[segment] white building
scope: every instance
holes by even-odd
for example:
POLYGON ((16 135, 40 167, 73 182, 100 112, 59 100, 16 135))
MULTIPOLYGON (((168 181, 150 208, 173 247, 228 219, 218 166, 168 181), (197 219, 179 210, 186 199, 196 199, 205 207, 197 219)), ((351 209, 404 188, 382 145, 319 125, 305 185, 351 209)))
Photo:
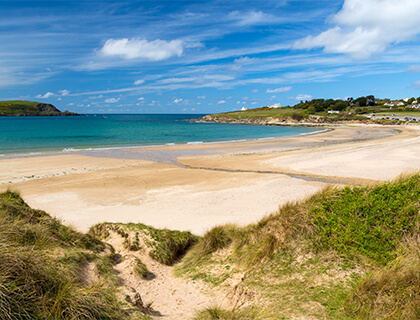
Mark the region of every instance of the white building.
POLYGON ((247 109, 244 105, 241 109, 241 111, 245 111, 249 109, 248 108, 247 109))

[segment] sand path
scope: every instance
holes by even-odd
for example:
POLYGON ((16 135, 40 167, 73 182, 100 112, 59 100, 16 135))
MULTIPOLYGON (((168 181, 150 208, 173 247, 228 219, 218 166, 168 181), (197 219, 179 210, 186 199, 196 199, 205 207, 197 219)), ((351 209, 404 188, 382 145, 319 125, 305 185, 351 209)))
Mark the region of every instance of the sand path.
POLYGON ((144 305, 149 309, 149 314, 154 318, 159 319, 182 320, 191 318, 197 311, 216 304, 217 299, 215 292, 210 292, 210 287, 199 281, 186 280, 173 276, 173 267, 160 264, 149 257, 146 251, 130 251, 125 248, 123 244, 123 238, 116 233, 111 232, 111 235, 105 241, 114 247, 116 254, 120 255, 120 262, 116 264, 114 268, 117 272, 121 285, 126 288, 121 290, 127 294, 138 292, 144 305), (147 265, 149 273, 147 279, 141 279, 134 271, 136 260, 138 258, 147 265))

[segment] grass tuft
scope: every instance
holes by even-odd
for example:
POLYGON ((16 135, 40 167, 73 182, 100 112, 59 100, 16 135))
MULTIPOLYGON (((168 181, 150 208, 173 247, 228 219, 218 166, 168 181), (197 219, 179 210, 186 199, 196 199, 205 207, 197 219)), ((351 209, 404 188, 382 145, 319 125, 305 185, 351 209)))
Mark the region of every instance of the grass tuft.
POLYGON ((256 310, 252 308, 230 310, 225 310, 221 308, 217 307, 211 307, 203 310, 197 313, 193 319, 194 320, 252 320, 265 319, 256 310))
POLYGON ((349 313, 353 314, 360 319, 383 319, 389 320, 420 319, 420 240, 418 236, 411 239, 404 251, 399 253, 397 257, 387 265, 372 272, 368 276, 361 280, 353 290, 349 298, 348 309, 349 313))
POLYGON ((149 273, 146 265, 138 258, 136 258, 135 261, 135 271, 138 276, 142 279, 146 279, 149 273))

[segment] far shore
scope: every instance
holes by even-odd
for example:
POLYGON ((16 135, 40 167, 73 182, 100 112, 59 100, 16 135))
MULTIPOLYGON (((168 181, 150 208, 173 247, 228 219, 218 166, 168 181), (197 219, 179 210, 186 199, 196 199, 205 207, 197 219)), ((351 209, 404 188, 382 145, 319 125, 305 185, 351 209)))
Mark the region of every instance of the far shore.
POLYGON ((236 142, 181 145, 89 151, 0 159, 0 190, 10 188, 19 190, 27 203, 33 207, 44 210, 82 231, 86 231, 93 225, 100 222, 140 222, 157 227, 191 231, 201 235, 213 226, 226 223, 249 224, 257 221, 264 216, 277 210, 280 205, 307 197, 328 185, 364 185, 395 178, 402 173, 417 172, 420 167, 420 127, 414 126, 341 125, 317 134, 278 139, 236 142))

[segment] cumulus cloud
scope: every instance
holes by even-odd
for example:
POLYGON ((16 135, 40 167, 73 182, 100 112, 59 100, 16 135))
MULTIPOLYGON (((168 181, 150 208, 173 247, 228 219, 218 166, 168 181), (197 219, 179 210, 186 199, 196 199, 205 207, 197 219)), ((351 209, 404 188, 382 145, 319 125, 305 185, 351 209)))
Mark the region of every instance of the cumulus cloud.
POLYGON ((125 59, 135 59, 139 58, 151 61, 158 61, 167 59, 176 56, 181 56, 183 52, 184 44, 182 40, 176 40, 168 41, 157 39, 158 40, 149 41, 142 39, 135 39, 137 38, 130 39, 125 38, 121 39, 108 39, 100 51, 101 55, 112 57, 121 57, 125 59))
POLYGON ((145 100, 144 97, 141 97, 137 99, 140 101, 144 101, 145 100))
POLYGON ((115 103, 119 102, 120 98, 109 98, 104 101, 107 103, 115 103))
POLYGON ((178 99, 178 98, 174 99, 173 102, 177 104, 183 101, 183 99, 181 98, 178 99))
POLYGON ((63 96, 69 95, 70 93, 70 91, 68 90, 59 90, 60 94, 63 96))
POLYGON ((206 96, 197 96, 198 99, 206 99, 206 96))
POLYGON ((40 94, 35 97, 37 98, 41 98, 46 99, 50 97, 55 96, 55 94, 51 92, 48 92, 43 95, 40 94))
POLYGON ((266 92, 269 93, 276 93, 287 92, 291 91, 292 87, 290 86, 286 86, 288 87, 282 87, 274 89, 267 89, 266 92))
POLYGON ((312 100, 313 96, 308 94, 299 94, 295 97, 291 99, 293 99, 298 101, 311 100, 312 100))
POLYGON ((140 80, 136 80, 134 83, 134 85, 140 85, 144 83, 146 81, 142 79, 138 79, 140 80))
POLYGON ((220 100, 220 102, 219 100, 217 104, 223 104, 227 102, 224 100, 220 100))
POLYGON ((330 19, 336 26, 316 36, 311 35, 294 43, 293 48, 298 49, 324 48, 324 51, 328 53, 342 53, 347 54, 357 59, 369 58, 372 54, 383 52, 389 46, 393 44, 414 39, 416 35, 420 34, 420 25, 418 22, 418 14, 420 11, 420 1, 416 0, 345 0, 342 9, 330 19))

